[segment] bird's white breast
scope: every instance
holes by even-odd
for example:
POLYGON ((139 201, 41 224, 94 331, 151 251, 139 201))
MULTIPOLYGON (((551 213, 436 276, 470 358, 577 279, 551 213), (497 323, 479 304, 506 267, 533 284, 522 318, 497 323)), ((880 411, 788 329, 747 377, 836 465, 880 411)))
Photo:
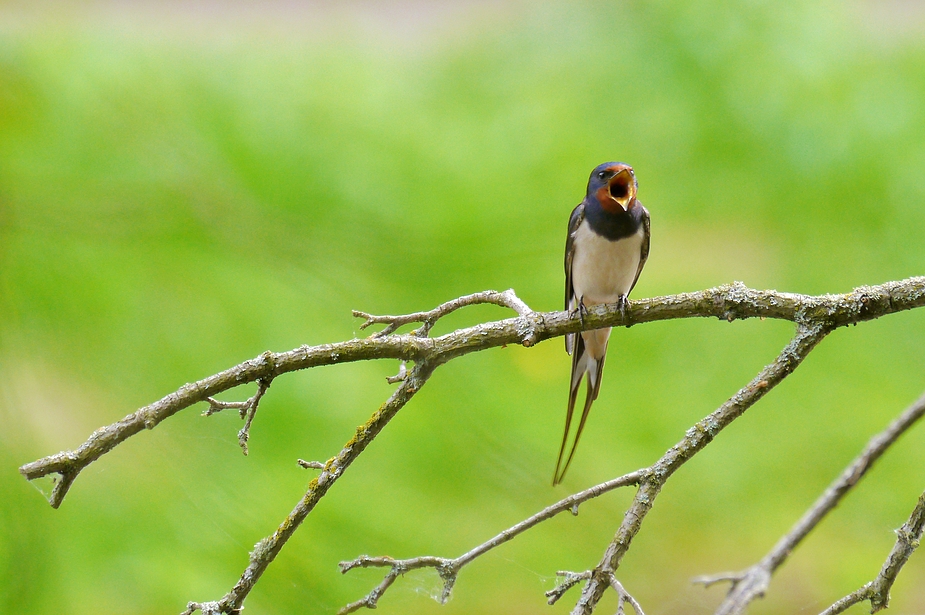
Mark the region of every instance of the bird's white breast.
POLYGON ((572 283, 576 297, 581 298, 586 306, 616 302, 620 297, 628 293, 635 279, 640 259, 644 232, 642 228, 634 235, 614 241, 609 240, 599 235, 590 229, 588 222, 584 220, 578 227, 573 245, 575 251, 572 263, 572 283))

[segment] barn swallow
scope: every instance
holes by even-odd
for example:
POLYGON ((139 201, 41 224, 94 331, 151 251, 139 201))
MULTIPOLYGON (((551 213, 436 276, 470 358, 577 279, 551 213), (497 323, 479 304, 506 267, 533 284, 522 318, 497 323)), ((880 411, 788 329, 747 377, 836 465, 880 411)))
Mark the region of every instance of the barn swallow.
MULTIPOLYGON (((650 214, 637 199, 638 184, 632 167, 624 163, 608 162, 597 166, 590 175, 585 198, 571 213, 565 251, 565 309, 582 317, 588 306, 617 302, 622 313, 626 309, 627 296, 636 284, 648 256, 650 240, 650 214)), ((566 350, 572 357, 570 388, 564 434, 554 475, 553 486, 561 482, 571 462, 590 409, 600 390, 602 372, 611 328, 566 334, 565 339, 566 350), (587 373, 586 396, 582 413, 569 454, 562 467, 562 463, 580 384, 587 373)))

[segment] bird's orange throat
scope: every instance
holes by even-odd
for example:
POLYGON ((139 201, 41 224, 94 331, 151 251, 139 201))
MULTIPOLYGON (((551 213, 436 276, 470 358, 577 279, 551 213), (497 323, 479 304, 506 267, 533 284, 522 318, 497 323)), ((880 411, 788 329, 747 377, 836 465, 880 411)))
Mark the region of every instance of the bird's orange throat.
POLYGON ((598 201, 604 210, 611 214, 618 214, 627 212, 634 206, 636 202, 635 198, 623 198, 619 200, 612 195, 611 186, 603 186, 597 190, 595 195, 598 201))
POLYGON ((629 211, 635 205, 636 189, 636 184, 631 172, 627 169, 623 169, 612 177, 608 183, 597 190, 595 196, 605 211, 612 214, 616 214, 629 211))

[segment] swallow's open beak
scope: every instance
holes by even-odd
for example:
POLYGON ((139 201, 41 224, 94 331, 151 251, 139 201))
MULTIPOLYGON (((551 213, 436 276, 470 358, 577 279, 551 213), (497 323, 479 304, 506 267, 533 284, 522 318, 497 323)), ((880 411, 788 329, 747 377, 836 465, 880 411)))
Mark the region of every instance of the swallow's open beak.
POLYGON ((636 198, 636 183, 630 169, 624 168, 615 174, 608 182, 608 190, 610 195, 624 210, 628 210, 631 202, 636 198))

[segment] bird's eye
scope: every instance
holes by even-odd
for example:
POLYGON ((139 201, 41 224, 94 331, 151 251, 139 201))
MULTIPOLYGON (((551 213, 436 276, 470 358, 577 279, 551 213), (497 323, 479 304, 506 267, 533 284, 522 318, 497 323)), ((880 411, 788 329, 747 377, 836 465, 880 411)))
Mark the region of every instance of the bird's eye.
POLYGON ((598 173, 598 175, 599 179, 603 180, 607 176, 607 172, 606 171, 602 171, 598 173))

